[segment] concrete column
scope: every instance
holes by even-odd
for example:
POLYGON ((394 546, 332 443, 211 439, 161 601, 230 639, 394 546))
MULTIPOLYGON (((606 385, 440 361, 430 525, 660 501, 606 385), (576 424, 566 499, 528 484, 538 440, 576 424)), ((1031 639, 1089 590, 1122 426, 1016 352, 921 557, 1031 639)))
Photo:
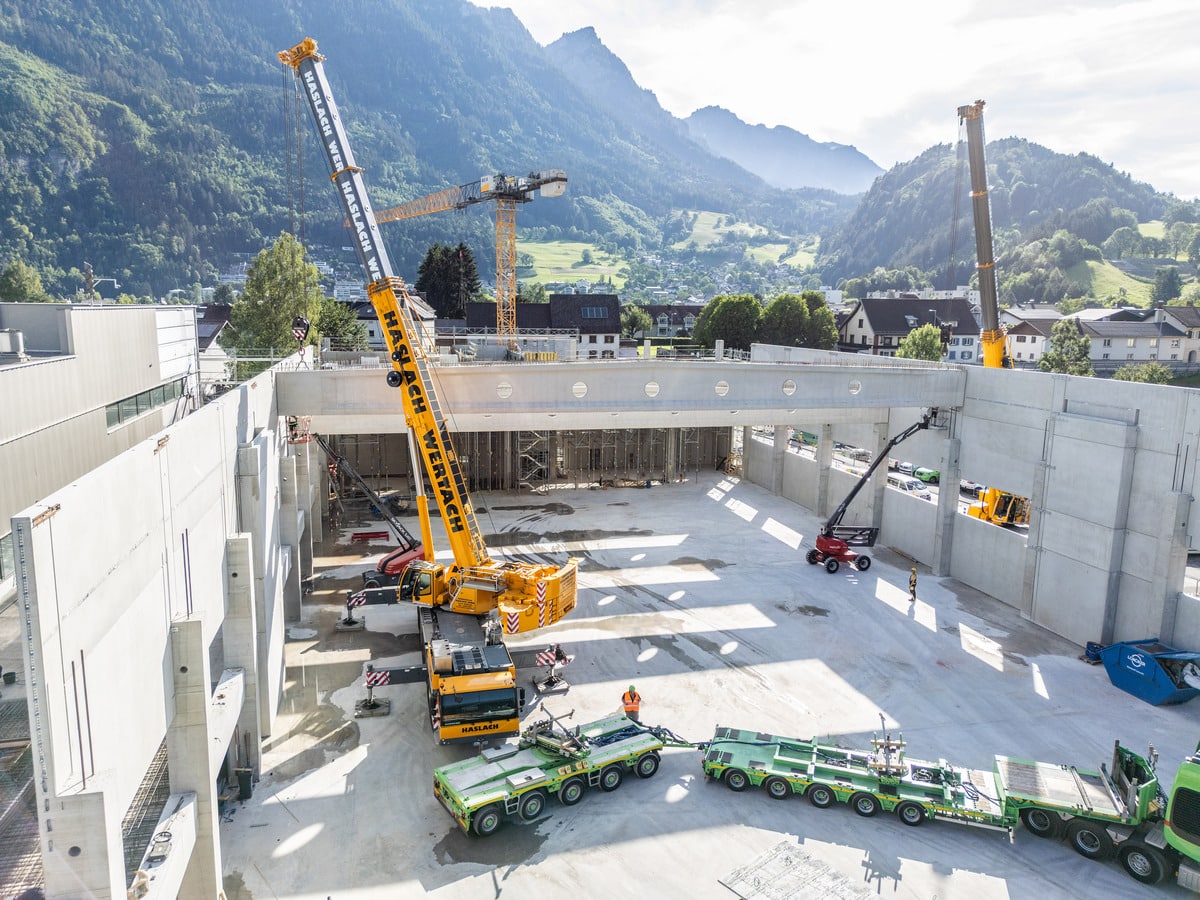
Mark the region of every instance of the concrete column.
POLYGON ((238 719, 238 747, 235 756, 239 766, 253 769, 257 778, 260 773, 262 730, 259 703, 258 645, 251 542, 248 534, 237 534, 226 540, 225 569, 225 589, 226 611, 221 633, 223 637, 225 666, 243 668, 245 681, 242 710, 238 719))
POLYGON ((314 492, 314 513, 311 528, 313 542, 318 543, 325 540, 326 524, 329 520, 330 490, 328 466, 324 453, 314 446, 310 454, 310 469, 314 492))
MULTIPOLYGON (((871 504, 872 517, 871 521, 874 527, 881 527, 882 519, 883 505, 887 488, 887 463, 885 459, 873 474, 874 486, 867 494, 867 498, 871 504)), ((889 423, 885 422, 875 423, 875 441, 872 459, 877 458, 889 441, 889 423)))
POLYGON ((959 496, 958 486, 960 480, 959 455, 962 442, 957 438, 950 438, 946 441, 940 465, 939 495, 938 510, 935 524, 934 547, 934 557, 929 564, 934 575, 943 576, 950 574, 951 566, 954 529, 959 520, 958 516, 959 496))
POLYGON ((212 900, 222 888, 221 857, 215 775, 211 769, 210 748, 213 739, 208 722, 211 680, 207 649, 204 644, 202 623, 198 620, 175 621, 170 627, 170 661, 174 677, 174 714, 166 736, 171 793, 196 792, 196 841, 179 896, 183 900, 212 900))
POLYGON ((1178 606, 1182 592, 1176 588, 1184 582, 1187 564, 1188 542, 1187 532, 1188 518, 1193 498, 1189 493, 1175 492, 1162 503, 1162 525, 1159 530, 1156 551, 1156 562, 1151 580, 1151 597, 1163 597, 1161 623, 1157 631, 1164 642, 1172 645, 1175 641, 1178 606))
POLYGON ((284 551, 283 555, 291 561, 289 569, 283 573, 284 621, 295 622, 301 618, 301 579, 307 575, 301 571, 303 567, 300 550, 300 529, 301 525, 297 486, 297 470, 295 457, 291 455, 279 458, 280 497, 280 547, 284 551))
POLYGON ((320 515, 314 511, 316 494, 312 462, 320 451, 316 444, 311 442, 293 445, 295 452, 297 505, 300 515, 299 551, 300 555, 300 574, 302 580, 311 577, 313 570, 313 520, 320 515))
POLYGON ((680 433, 679 428, 666 428, 665 433, 666 440, 664 462, 664 480, 667 484, 676 482, 678 476, 677 458, 679 453, 680 433))
POLYGON ((753 445, 753 430, 751 426, 742 426, 742 478, 748 481, 763 484, 764 480, 751 475, 752 466, 750 460, 751 454, 750 449, 753 445))
POLYGON ((784 467, 788 445, 789 427, 785 425, 777 425, 774 427, 772 452, 771 454, 772 468, 770 489, 772 493, 778 496, 784 493, 784 467))
MULTIPOLYGON (((1044 548, 1044 529, 1047 512, 1045 501, 1047 486, 1053 468, 1043 450, 1043 457, 1035 464, 1032 492, 1030 498, 1030 522, 1026 536, 1025 565, 1021 583, 1019 611, 1022 617, 1034 621, 1038 580, 1038 570, 1044 548)), ((1047 421, 1046 447, 1053 446, 1055 417, 1051 416, 1047 421)))
POLYGON ((831 515, 840 499, 835 502, 830 496, 830 492, 833 451, 832 426, 826 423, 821 425, 818 434, 818 441, 815 453, 818 475, 818 483, 815 509, 821 519, 825 519, 831 515))
POLYGON ((39 804, 39 817, 44 823, 40 836, 46 897, 61 898, 116 898, 125 896, 126 890, 123 851, 119 815, 109 816, 103 793, 88 793, 55 797, 46 801, 46 808, 39 804))

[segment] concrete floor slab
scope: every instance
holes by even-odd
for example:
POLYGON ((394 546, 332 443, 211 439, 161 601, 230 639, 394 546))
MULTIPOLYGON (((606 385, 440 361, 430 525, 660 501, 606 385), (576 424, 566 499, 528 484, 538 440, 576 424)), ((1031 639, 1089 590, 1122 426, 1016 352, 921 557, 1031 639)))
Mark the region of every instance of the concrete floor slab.
MULTIPOLYGON (((833 576, 803 560, 820 523, 812 513, 733 477, 715 473, 688 482, 646 489, 568 489, 543 495, 482 493, 474 497, 480 522, 497 557, 517 547, 526 558, 555 562, 567 551, 581 557, 579 606, 566 621, 513 643, 531 647, 559 641, 576 659, 563 672, 572 687, 543 701, 551 712, 585 722, 617 709, 622 691, 633 681, 643 697, 642 719, 695 741, 709 739, 718 724, 808 737, 837 735, 845 746, 865 746, 881 726, 904 735, 911 756, 989 770, 995 753, 1096 768, 1111 755, 1114 738, 1137 750, 1152 742, 1161 754, 1160 772, 1167 784, 1197 738, 1195 708, 1151 706, 1111 686, 1103 669, 1079 662, 1080 648, 1020 619, 1015 611, 954 581, 920 572, 917 603, 908 603, 908 559, 880 546, 868 573, 844 569, 833 576)), ((570 809, 554 804, 533 824, 506 824, 489 839, 464 836, 431 794, 431 770, 474 751, 435 746, 424 718, 421 686, 399 685, 380 690, 393 702, 389 717, 354 720, 365 660, 416 658, 415 612, 401 608, 371 608, 363 632, 335 632, 345 591, 360 584, 349 543, 317 548, 318 571, 295 638, 286 644, 287 682, 277 731, 266 744, 263 778, 251 799, 226 809, 221 832, 228 899, 430 897, 442 900, 533 896, 695 898, 736 896, 725 884, 785 842, 832 881, 893 898, 969 898, 1186 896, 1181 888, 1144 888, 1109 863, 1088 862, 1061 844, 937 822, 913 830, 886 816, 865 821, 843 806, 820 811, 799 800, 775 802, 756 790, 738 794, 703 779, 696 750, 667 750, 656 778, 627 781, 616 793, 591 795, 570 809)))

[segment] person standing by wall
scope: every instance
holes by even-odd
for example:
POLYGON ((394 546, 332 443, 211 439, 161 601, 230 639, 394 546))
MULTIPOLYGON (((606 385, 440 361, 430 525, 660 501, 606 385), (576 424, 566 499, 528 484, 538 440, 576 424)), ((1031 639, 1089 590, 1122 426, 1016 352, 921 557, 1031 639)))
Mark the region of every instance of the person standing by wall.
POLYGON ((622 695, 622 703, 625 715, 635 722, 640 722, 640 695, 638 694, 634 685, 630 684, 627 692, 622 695))

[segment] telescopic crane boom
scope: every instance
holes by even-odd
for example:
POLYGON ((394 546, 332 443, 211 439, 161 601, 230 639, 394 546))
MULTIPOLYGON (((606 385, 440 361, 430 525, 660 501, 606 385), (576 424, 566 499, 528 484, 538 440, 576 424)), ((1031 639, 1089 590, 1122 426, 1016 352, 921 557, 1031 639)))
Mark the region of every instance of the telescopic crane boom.
MULTIPOLYGON (((443 606, 454 612, 482 615, 498 611, 504 634, 532 630, 559 620, 575 607, 577 560, 571 559, 562 567, 492 560, 483 540, 429 369, 429 363, 410 312, 412 305, 403 280, 393 273, 366 190, 361 168, 357 166, 327 80, 315 40, 309 38, 277 56, 295 71, 317 126, 334 183, 354 236, 354 243, 368 280, 367 292, 381 324, 393 366, 387 375, 387 385, 399 389, 407 423, 440 511, 455 562, 448 568, 429 560, 411 563, 400 586, 401 597, 422 605, 443 606)), ((422 491, 417 500, 423 523, 428 520, 428 509, 422 491)))
POLYGON ((476 181, 440 191, 379 212, 375 221, 382 223, 465 207, 487 201, 496 202, 496 224, 495 229, 497 332, 502 338, 516 335, 516 205, 532 201, 535 191, 546 197, 559 197, 566 191, 567 173, 558 169, 548 169, 523 176, 512 176, 501 173, 485 176, 476 181))
POLYGON ((978 100, 974 104, 958 107, 959 122, 966 127, 973 213, 982 321, 981 340, 984 366, 994 368, 1012 368, 1012 361, 1007 349, 1006 333, 999 323, 998 296, 986 171, 983 114, 984 101, 978 100))

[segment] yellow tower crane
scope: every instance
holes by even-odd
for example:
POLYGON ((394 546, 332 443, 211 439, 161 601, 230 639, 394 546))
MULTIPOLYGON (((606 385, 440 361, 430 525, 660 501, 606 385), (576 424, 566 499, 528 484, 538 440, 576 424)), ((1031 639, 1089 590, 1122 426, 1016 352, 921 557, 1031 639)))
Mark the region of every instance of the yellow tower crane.
POLYGON ((496 205, 496 224, 495 229, 497 332, 502 338, 516 335, 516 205, 531 201, 535 192, 545 197, 559 197, 566 191, 567 175, 560 169, 548 169, 525 176, 491 175, 470 183, 442 190, 376 213, 376 222, 381 223, 466 207, 484 201, 494 201, 496 205))

